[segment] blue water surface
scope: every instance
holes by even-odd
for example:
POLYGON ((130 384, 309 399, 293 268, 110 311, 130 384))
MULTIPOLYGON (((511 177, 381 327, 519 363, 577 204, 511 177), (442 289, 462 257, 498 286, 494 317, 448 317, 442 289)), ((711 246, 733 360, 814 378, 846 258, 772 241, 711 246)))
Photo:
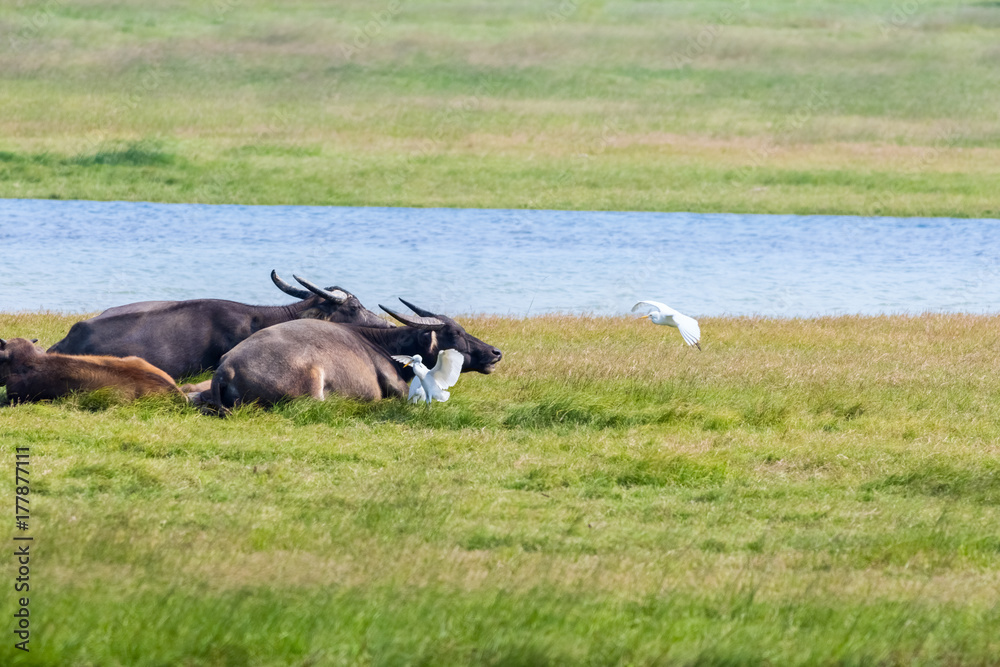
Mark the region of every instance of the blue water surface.
POLYGON ((657 299, 691 315, 757 315, 790 317, 819 315, 939 312, 997 312, 1000 308, 1000 219, 971 219, 514 210, 209 205, 0 199, 0 310, 96 311, 134 301, 211 297, 265 304, 289 303, 267 277, 273 267, 289 282, 294 272, 322 285, 338 285, 353 292, 371 309, 400 297, 447 314, 486 313, 520 316, 557 312, 623 314, 639 299, 657 299))

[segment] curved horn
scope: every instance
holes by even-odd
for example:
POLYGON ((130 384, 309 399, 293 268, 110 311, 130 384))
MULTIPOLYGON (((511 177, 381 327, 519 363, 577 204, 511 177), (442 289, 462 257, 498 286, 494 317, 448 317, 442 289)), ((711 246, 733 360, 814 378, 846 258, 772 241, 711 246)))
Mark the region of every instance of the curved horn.
POLYGON ((284 281, 277 275, 275 270, 272 270, 271 275, 271 279, 278 288, 285 293, 300 299, 304 299, 311 296, 310 292, 293 286, 284 281))
POLYGON ((405 300, 401 298, 399 298, 400 301, 414 312, 421 316, 426 317, 436 317, 436 314, 432 312, 425 309, 420 308, 405 300))
POLYGON ((331 301, 339 305, 346 301, 350 295, 340 290, 332 291, 325 290, 306 280, 298 276, 293 274, 293 278, 305 287, 311 292, 331 301))
POLYGON ((434 317, 406 316, 399 314, 383 305, 379 304, 380 308, 405 325, 419 329, 436 330, 442 329, 446 324, 440 320, 434 317))
POLYGON ((0 348, 5 347, 7 343, 8 342, 4 339, 0 338, 0 348))

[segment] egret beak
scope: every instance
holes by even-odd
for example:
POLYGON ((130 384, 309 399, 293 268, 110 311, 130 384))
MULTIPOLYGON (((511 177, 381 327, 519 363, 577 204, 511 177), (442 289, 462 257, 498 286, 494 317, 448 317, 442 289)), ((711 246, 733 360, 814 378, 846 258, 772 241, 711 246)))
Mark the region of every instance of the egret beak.
POLYGON ((404 368, 408 367, 412 365, 412 361, 408 361, 403 364, 404 368))
POLYGON ((650 312, 649 314, 643 315, 638 319, 644 319, 652 317, 650 312))

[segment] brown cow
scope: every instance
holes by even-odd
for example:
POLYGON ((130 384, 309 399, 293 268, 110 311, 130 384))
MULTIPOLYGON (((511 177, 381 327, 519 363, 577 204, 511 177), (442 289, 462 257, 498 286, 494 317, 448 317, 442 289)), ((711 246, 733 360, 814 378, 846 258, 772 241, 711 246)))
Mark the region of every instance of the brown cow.
POLYGON ((166 373, 138 357, 80 356, 45 352, 26 339, 17 338, 7 341, 0 339, 0 386, 7 385, 7 400, 11 403, 26 402, 58 398, 75 391, 90 391, 107 388, 126 401, 151 394, 180 392, 174 380, 166 373))

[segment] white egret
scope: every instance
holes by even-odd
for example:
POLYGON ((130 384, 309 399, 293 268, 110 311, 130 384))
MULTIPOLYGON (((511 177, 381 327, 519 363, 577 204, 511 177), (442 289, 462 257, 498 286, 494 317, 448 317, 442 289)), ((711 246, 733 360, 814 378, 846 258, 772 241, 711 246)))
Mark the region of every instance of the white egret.
POLYGON ((650 318, 653 323, 660 325, 665 325, 678 328, 685 342, 690 346, 696 346, 700 351, 700 328, 696 320, 679 312, 660 302, 646 300, 636 303, 632 309, 632 313, 644 306, 655 309, 640 318, 650 318))
POLYGON ((406 367, 412 365, 415 375, 410 385, 408 400, 414 404, 422 400, 429 405, 433 399, 443 403, 449 399, 450 393, 446 390, 456 384, 461 372, 464 357, 461 353, 453 349, 439 351, 436 365, 430 370, 423 364, 421 355, 393 355, 393 359, 401 363, 406 367))

